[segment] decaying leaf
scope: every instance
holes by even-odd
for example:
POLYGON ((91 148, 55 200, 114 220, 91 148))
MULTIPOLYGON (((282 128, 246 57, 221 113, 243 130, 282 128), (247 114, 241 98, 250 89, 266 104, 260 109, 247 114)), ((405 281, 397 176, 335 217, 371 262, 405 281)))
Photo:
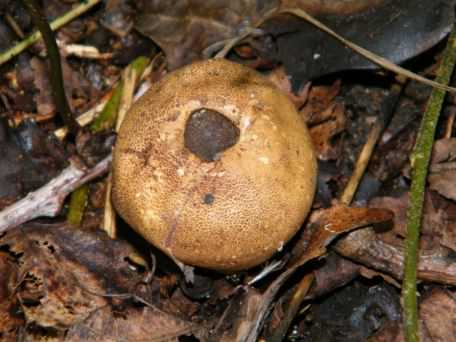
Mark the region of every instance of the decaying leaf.
POLYGON ((330 208, 318 210, 312 213, 307 226, 300 240, 303 243, 298 243, 293 251, 293 257, 290 262, 293 265, 300 265, 309 260, 320 256, 324 254, 328 245, 339 235, 358 228, 389 221, 393 219, 393 214, 390 210, 370 208, 354 208, 341 205, 337 205, 330 208))
POLYGON ((316 150, 317 155, 320 160, 335 160, 340 154, 340 149, 342 145, 337 143, 335 138, 345 129, 347 119, 344 106, 341 102, 337 102, 335 98, 339 94, 340 88, 340 81, 336 81, 331 86, 321 86, 311 87, 305 105, 300 109, 300 113, 308 124, 313 143, 316 150))
POLYGON ((101 341, 105 342, 128 341, 173 342, 172 341, 178 342, 180 336, 185 335, 197 334, 198 330, 195 325, 189 322, 161 311, 156 308, 145 307, 137 308, 131 306, 119 312, 113 313, 109 307, 104 307, 96 311, 85 320, 71 327, 64 339, 65 342, 101 341))
MULTIPOLYGON (((453 341, 456 334, 456 326, 454 323, 456 319, 456 309, 455 292, 443 289, 435 288, 424 295, 419 307, 420 319, 421 321, 419 325, 421 341, 426 342, 445 341, 453 341)), ((383 327, 374 336, 369 339, 369 342, 404 342, 403 329, 401 321, 396 321, 389 324, 383 327)))
POLYGON ((335 160, 340 154, 340 150, 341 144, 334 143, 334 139, 345 129, 346 122, 345 107, 340 103, 335 103, 329 106, 324 112, 324 116, 329 118, 325 121, 309 128, 312 139, 317 155, 320 160, 335 160))
POLYGON ((14 263, 6 252, 0 252, 0 339, 3 341, 16 341, 17 339, 19 329, 24 325, 24 319, 20 312, 18 300, 14 295, 14 287, 16 280, 14 276, 16 272, 14 263))
POLYGON ((160 46, 166 54, 168 65, 171 70, 201 58, 203 50, 214 44, 236 36, 270 7, 275 5, 275 0, 262 1, 256 0, 240 0, 228 1, 213 0, 209 1, 199 0, 180 0, 171 2, 164 0, 157 1, 141 1, 141 13, 137 18, 135 27, 142 33, 150 38, 160 46))
MULTIPOLYGON (((136 20, 136 28, 157 43, 164 51, 167 56, 170 68, 174 69, 202 57, 203 51, 214 44, 240 35, 243 29, 249 26, 273 8, 287 8, 296 7, 306 10, 320 18, 324 23, 343 36, 382 56, 399 63, 428 49, 442 39, 449 32, 454 16, 452 9, 453 0, 439 0, 431 3, 425 0, 372 0, 367 2, 353 1, 308 1, 250 0, 220 1, 180 0, 172 3, 165 1, 141 1, 141 13, 136 20)), ((284 16, 267 22, 261 27, 268 34, 274 37, 274 47, 269 43, 259 49, 264 58, 277 60, 283 63, 288 74, 299 80, 306 80, 335 71, 347 69, 372 68, 376 66, 343 46, 307 22, 288 16, 284 16)))
POLYGON ((436 288, 425 295, 420 305, 420 317, 422 321, 422 328, 428 332, 431 341, 450 341, 454 339, 456 335, 456 293, 453 291, 436 288))
MULTIPOLYGON (((94 90, 86 79, 82 75, 71 68, 66 59, 62 58, 62 69, 66 95, 73 110, 77 110, 82 105, 86 105, 88 101, 93 95, 94 90)), ((48 67, 45 62, 36 57, 33 57, 30 62, 32 68, 34 72, 34 84, 37 90, 38 90, 35 99, 38 113, 43 114, 48 114, 55 111, 55 106, 51 90, 48 67)))
POLYGON ((434 190, 449 199, 456 200, 456 182, 454 181, 456 178, 456 138, 451 138, 447 139, 443 139, 437 140, 434 144, 430 172, 428 179, 430 189, 434 190))
POLYGON ((130 269, 125 259, 133 250, 127 245, 119 241, 111 241, 101 233, 97 234, 90 234, 63 226, 51 225, 53 226, 30 226, 9 232, 0 241, 0 245, 8 247, 9 251, 15 255, 19 255, 17 275, 18 283, 17 295, 20 300, 27 322, 36 324, 40 326, 64 329, 87 318, 92 312, 108 304, 108 299, 92 293, 126 293, 133 286, 134 281, 139 282, 139 275, 130 269))
MULTIPOLYGON (((1 248, 7 250, 11 259, 15 261, 15 268, 1 284, 8 284, 14 280, 15 296, 10 298, 12 304, 17 297, 24 318, 28 326, 36 326, 56 332, 61 341, 84 341, 88 340, 115 341, 122 337, 130 341, 176 341, 180 335, 198 332, 198 326, 183 319, 163 311, 149 301, 152 297, 150 284, 144 284, 142 274, 128 262, 130 256, 137 252, 125 242, 118 240, 112 240, 100 231, 93 233, 75 229, 65 225, 50 225, 30 224, 8 232, 0 240, 1 248), (135 295, 140 284, 147 286, 142 286, 141 296, 135 295)), ((28 329, 27 334, 35 338, 43 334, 43 330, 28 329)))
POLYGON ((359 274, 361 266, 352 262, 345 258, 339 256, 331 251, 325 259, 324 264, 313 272, 315 277, 313 285, 310 292, 305 298, 308 299, 322 296, 323 295, 343 286, 356 278, 359 274))
MULTIPOLYGON (((268 79, 272 82, 288 96, 291 101, 295 104, 296 108, 301 108, 308 100, 309 92, 311 88, 310 82, 300 89, 296 94, 293 90, 290 78, 286 73, 283 67, 276 67, 272 72, 267 75, 268 79)), ((314 88, 311 89, 314 91, 314 88)))
MULTIPOLYGON (((431 250, 435 247, 438 248, 442 246, 449 248, 456 251, 456 218, 451 214, 452 210, 456 210, 455 205, 445 200, 440 200, 437 194, 433 197, 431 193, 427 193, 425 197, 424 213, 423 218, 421 232, 422 232, 421 247, 424 250, 431 250)), ((381 235, 381 239, 386 242, 401 245, 402 239, 406 237, 407 215, 407 210, 409 203, 409 195, 406 193, 397 198, 391 197, 379 197, 371 201, 371 205, 375 207, 387 208, 395 213, 394 228, 392 231, 381 235)))

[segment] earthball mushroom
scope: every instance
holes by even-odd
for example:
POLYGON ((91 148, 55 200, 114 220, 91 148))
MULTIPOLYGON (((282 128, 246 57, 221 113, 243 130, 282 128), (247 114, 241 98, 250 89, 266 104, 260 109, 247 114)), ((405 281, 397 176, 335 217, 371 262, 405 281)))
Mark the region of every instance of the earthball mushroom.
POLYGON ((264 262, 283 246, 298 230, 309 212, 315 191, 317 169, 315 155, 306 125, 287 96, 260 74, 249 68, 224 60, 208 60, 188 65, 165 76, 132 106, 121 126, 113 156, 113 203, 118 212, 130 226, 152 244, 182 263, 226 272, 230 272, 249 268, 264 262))

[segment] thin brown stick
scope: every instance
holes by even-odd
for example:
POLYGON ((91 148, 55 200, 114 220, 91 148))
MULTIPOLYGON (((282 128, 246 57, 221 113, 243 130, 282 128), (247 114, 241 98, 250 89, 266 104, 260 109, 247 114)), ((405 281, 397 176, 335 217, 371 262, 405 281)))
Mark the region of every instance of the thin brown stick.
POLYGON ((294 318, 298 312, 301 305, 304 299, 308 293, 314 281, 315 276, 312 272, 305 275, 298 284, 295 288, 291 299, 288 304, 284 318, 280 321, 279 325, 275 330, 272 336, 268 340, 272 342, 278 342, 283 341, 290 326, 294 318))
POLYGON ((10 14, 6 13, 5 16, 6 21, 11 28, 14 32, 19 38, 23 39, 25 36, 22 30, 15 20, 10 14))
POLYGON ((451 106, 449 114, 447 118, 445 129, 445 134, 444 132, 443 138, 447 138, 445 139, 451 138, 453 130, 456 114, 456 108, 451 106))
POLYGON ((346 205, 350 205, 356 193, 356 191, 364 175, 376 145, 392 115, 397 101, 404 87, 404 83, 393 85, 392 90, 392 95, 385 100, 383 111, 380 117, 377 118, 370 131, 366 142, 363 147, 357 160, 354 169, 348 182, 340 198, 340 202, 346 205))
POLYGON ((362 149, 358 158, 354 169, 352 173, 349 181, 345 187, 343 192, 340 198, 340 202, 346 205, 350 205, 353 199, 360 182, 363 177, 368 164, 372 155, 374 149, 382 133, 384 128, 381 122, 378 119, 374 124, 369 133, 367 140, 362 149))

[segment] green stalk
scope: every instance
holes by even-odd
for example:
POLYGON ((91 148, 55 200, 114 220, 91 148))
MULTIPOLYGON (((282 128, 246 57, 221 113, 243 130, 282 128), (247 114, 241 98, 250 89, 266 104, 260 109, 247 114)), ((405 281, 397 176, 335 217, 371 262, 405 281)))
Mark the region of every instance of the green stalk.
POLYGON ((71 110, 66 97, 63 81, 63 76, 59 50, 52 30, 44 14, 36 0, 22 0, 32 18, 35 25, 40 31, 44 41, 50 63, 50 75, 51 89, 54 101, 58 111, 69 130, 74 135, 76 135, 80 127, 71 112, 71 110))
MULTIPOLYGON (((91 133, 96 133, 113 128, 116 122, 123 91, 123 80, 121 80, 114 89, 111 97, 100 114, 93 122, 90 127, 91 133)), ((137 72, 138 78, 142 75, 144 71, 150 62, 149 58, 143 56, 139 56, 129 64, 137 72)))
MULTIPOLYGON (((411 155, 412 177, 412 182, 410 192, 410 201, 407 214, 407 231, 402 296, 404 308, 404 326, 405 340, 408 342, 417 342, 420 340, 418 322, 417 289, 416 283, 417 279, 417 265, 420 233, 426 181, 435 133, 440 113, 445 96, 445 92, 439 89, 434 88, 429 99, 421 124, 414 150, 411 155)), ((456 60, 456 32, 454 27, 446 46, 441 64, 437 73, 436 82, 447 85, 451 78, 456 60)))
POLYGON ((67 215, 67 221, 71 224, 77 226, 81 225, 85 209, 87 205, 89 193, 89 188, 86 183, 72 192, 70 200, 69 209, 67 215))

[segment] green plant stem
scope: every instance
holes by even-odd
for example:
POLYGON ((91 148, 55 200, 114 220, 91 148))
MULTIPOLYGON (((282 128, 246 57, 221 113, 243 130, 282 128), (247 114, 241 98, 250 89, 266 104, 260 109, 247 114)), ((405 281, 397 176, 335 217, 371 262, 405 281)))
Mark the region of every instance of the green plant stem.
POLYGON ((69 130, 74 135, 76 135, 79 129, 79 125, 73 116, 65 94, 62 69, 59 50, 55 38, 54 34, 44 14, 36 0, 22 0, 31 16, 34 23, 41 33, 46 47, 47 53, 50 63, 50 79, 53 98, 58 111, 69 130))
MULTIPOLYGON (((421 223, 426 181, 435 133, 439 116, 445 96, 445 92, 439 89, 434 88, 429 99, 421 124, 414 150, 411 155, 412 177, 412 181, 410 193, 410 201, 407 214, 407 230, 403 285, 402 288, 402 295, 404 310, 404 326, 405 340, 408 342, 419 342, 417 294, 417 264, 421 223)), ((446 46, 441 64, 437 73, 436 81, 442 84, 448 84, 452 74, 456 60, 456 31, 454 27, 446 46)))
POLYGON ((90 126, 91 133, 98 133, 105 130, 112 129, 115 123, 122 95, 123 89, 123 80, 120 80, 113 90, 112 95, 101 112, 92 123, 90 126))
MULTIPOLYGON (((50 27, 54 31, 65 25, 100 2, 102 0, 86 0, 79 5, 75 7, 60 17, 51 22, 50 27)), ((0 54, 0 65, 4 64, 11 59, 19 54, 30 46, 39 41, 42 37, 40 32, 36 31, 13 47, 1 53, 0 54)))
MULTIPOLYGON (((90 127, 92 133, 96 133, 100 132, 104 130, 112 129, 115 125, 118 113, 123 91, 123 80, 120 80, 119 84, 114 88, 113 93, 111 97, 100 114, 93 122, 90 127)), ((139 56, 129 64, 135 70, 139 78, 142 74, 150 62, 149 58, 143 56, 139 56)))
POLYGON ((69 208, 67 215, 67 220, 70 224, 78 226, 81 224, 86 206, 87 206, 89 192, 89 188, 87 184, 84 184, 72 192, 70 201, 69 208))

